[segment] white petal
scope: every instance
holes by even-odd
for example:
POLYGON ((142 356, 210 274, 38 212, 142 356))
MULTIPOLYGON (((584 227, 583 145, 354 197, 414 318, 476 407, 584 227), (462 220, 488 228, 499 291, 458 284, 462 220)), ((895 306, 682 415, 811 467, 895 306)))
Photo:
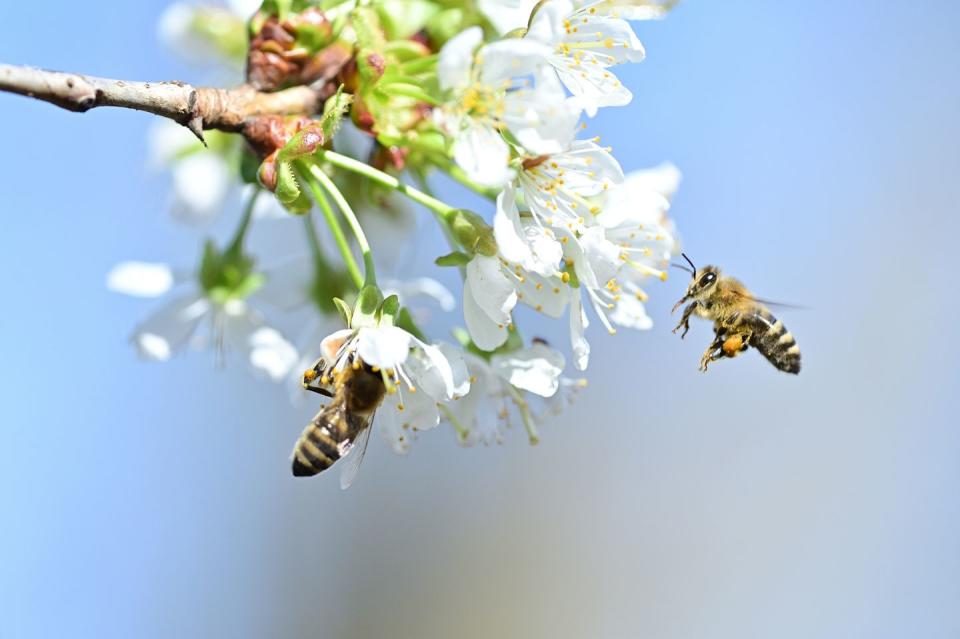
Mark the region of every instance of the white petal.
POLYGON ((324 338, 320 345, 321 356, 330 366, 337 360, 337 356, 343 346, 353 335, 353 331, 349 329, 342 329, 332 333, 324 338))
POLYGON ((621 248, 606 238, 603 227, 588 227, 581 235, 579 243, 570 242, 575 248, 578 243, 582 251, 583 259, 579 259, 574 248, 575 267, 578 276, 589 288, 598 288, 606 285, 609 280, 615 277, 622 263, 620 259, 621 248))
POLYGON ((400 391, 396 393, 388 395, 378 413, 381 435, 397 454, 406 454, 409 450, 413 434, 417 431, 429 430, 435 427, 439 422, 440 415, 435 401, 425 394, 400 391))
POLYGON ((245 20, 260 8, 263 0, 227 0, 227 4, 233 13, 245 20))
POLYGON ((458 133, 452 150, 455 162, 465 171, 470 179, 484 186, 499 187, 506 183, 512 176, 513 172, 508 165, 510 157, 509 147, 498 132, 488 125, 471 120, 467 127, 458 133))
POLYGON ((496 373, 517 388, 531 392, 544 397, 552 396, 556 391, 559 385, 559 378, 565 364, 563 355, 542 344, 535 344, 530 347, 506 354, 493 357, 491 363, 496 373))
POLYGON ((472 296, 478 305, 490 319, 500 324, 509 324, 511 320, 510 314, 517 301, 516 291, 513 282, 502 272, 499 260, 495 257, 488 257, 478 254, 466 265, 466 279, 465 286, 468 286, 472 296))
POLYGON ((407 305, 410 299, 421 297, 425 297, 435 300, 444 311, 449 312, 455 308, 456 302, 452 293, 443 284, 431 278, 423 277, 409 280, 388 280, 383 283, 382 287, 385 297, 396 293, 402 305, 407 305))
POLYGON ((479 55, 479 62, 481 66, 480 79, 484 84, 496 88, 506 88, 511 78, 529 74, 545 63, 552 50, 543 44, 529 39, 513 38, 508 38, 490 43, 482 48, 479 55))
POLYGON ((157 297, 169 291, 174 285, 174 276, 171 268, 167 264, 130 261, 119 263, 111 269, 107 276, 107 288, 114 292, 139 297, 157 297))
POLYGON ((361 328, 357 336, 357 352, 363 362, 384 369, 392 369, 404 363, 409 354, 413 336, 401 328, 393 326, 383 326, 375 328, 361 328))
POLYGON ((653 325, 652 319, 647 315, 643 303, 633 295, 624 295, 616 304, 615 308, 609 315, 610 321, 621 326, 638 330, 649 330, 653 325))
POLYGON ((192 294, 187 296, 171 300, 138 326, 131 338, 139 353, 142 357, 159 361, 165 361, 175 352, 184 346, 195 331, 202 318, 210 312, 211 308, 209 301, 197 294, 192 294))
POLYGON ((632 100, 633 95, 612 72, 597 64, 585 63, 572 68, 565 63, 558 63, 554 64, 560 79, 573 96, 571 100, 573 104, 585 110, 589 116, 593 117, 599 107, 614 106, 623 106, 629 104, 632 100))
MULTIPOLYGON (((442 351, 437 347, 422 343, 417 340, 418 344, 406 361, 405 371, 418 392, 422 392, 428 395, 436 401, 450 401, 455 395, 457 390, 454 380, 453 368, 442 351)), ((468 381, 466 390, 470 389, 468 381)))
POLYGON ((186 151, 192 148, 198 151, 203 150, 202 143, 185 127, 167 119, 153 119, 147 131, 147 161, 148 167, 154 170, 163 168, 186 151))
POLYGON ((475 300, 468 280, 464 283, 463 292, 463 310, 465 322, 472 341, 481 349, 487 351, 494 350, 506 341, 508 337, 508 330, 505 323, 499 323, 491 319, 475 300))
POLYGON ((258 329, 248 338, 248 360, 255 370, 265 373, 272 381, 277 382, 283 380, 298 363, 298 354, 295 348, 276 330, 271 327, 263 326, 258 329))
POLYGON ((568 0, 552 0, 541 5, 530 23, 528 30, 525 37, 545 44, 553 48, 559 45, 566 37, 565 21, 573 11, 573 3, 568 0))
POLYGON ((574 357, 574 361, 575 367, 579 370, 585 370, 588 364, 590 351, 590 346, 584 335, 585 331, 589 324, 577 291, 572 291, 572 296, 570 308, 570 322, 571 344, 574 357))
POLYGON ((561 82, 553 68, 544 64, 533 76, 533 85, 529 88, 520 88, 508 92, 504 99, 504 111, 502 118, 517 139, 531 155, 555 154, 565 151, 573 141, 577 134, 580 109, 568 101, 561 82))
POLYGON ((200 152, 191 155, 178 162, 173 169, 174 195, 175 200, 172 211, 175 217, 189 223, 204 223, 209 221, 221 211, 231 180, 229 169, 221 157, 211 152, 200 152))
POLYGON ((470 392, 471 388, 470 374, 467 367, 464 352, 459 348, 448 343, 440 343, 436 346, 451 366, 454 398, 462 397, 466 395, 470 392))
POLYGON ((545 278, 534 273, 526 273, 524 282, 518 284, 518 290, 521 295, 524 304, 552 318, 560 318, 569 299, 568 288, 558 277, 545 278))
POLYGON ((475 50, 483 40, 482 30, 478 25, 464 31, 445 43, 440 52, 437 68, 437 73, 441 88, 445 90, 465 87, 470 84, 470 74, 473 63, 475 50))
POLYGON ((514 29, 526 26, 532 9, 536 4, 538 0, 478 0, 478 8, 485 14, 499 34, 503 34, 514 29))
POLYGON ((253 295, 257 300, 261 300, 281 310, 290 311, 307 305, 310 301, 310 288, 316 273, 312 259, 306 256, 302 256, 288 260, 283 264, 265 271, 265 282, 253 295))

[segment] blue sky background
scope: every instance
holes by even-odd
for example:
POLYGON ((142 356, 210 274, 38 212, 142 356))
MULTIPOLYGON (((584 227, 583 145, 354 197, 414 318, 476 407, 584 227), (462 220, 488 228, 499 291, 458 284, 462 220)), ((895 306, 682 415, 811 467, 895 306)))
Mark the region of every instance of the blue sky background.
MULTIPOLYGON (((776 373, 756 355, 716 365, 706 377, 695 370, 710 329, 698 323, 683 342, 670 334, 669 308, 685 287, 682 275, 653 290, 653 331, 608 337, 596 329, 589 388, 574 407, 546 427, 536 449, 517 431, 500 447, 460 450, 447 430, 429 433, 402 459, 374 439, 358 482, 344 494, 335 480, 295 481, 289 476, 288 451, 315 405, 291 406, 285 389, 254 380, 238 366, 217 370, 209 353, 189 353, 161 366, 141 363, 125 340, 133 325, 155 306, 106 292, 103 277, 114 263, 128 258, 194 265, 201 235, 168 219, 168 178, 145 167, 147 114, 101 109, 79 116, 15 96, 0 95, 0 211, 0 272, 3 276, 0 484, 0 637, 151 637, 731 637, 956 637, 960 632, 960 434, 956 426, 958 380, 956 243, 960 163, 959 7, 953 2, 685 2, 664 22, 635 24, 649 59, 619 72, 636 97, 629 107, 605 110, 590 124, 629 171, 671 159, 685 175, 673 210, 686 249, 698 263, 716 262, 764 295, 810 306, 783 316, 804 350, 804 371, 797 379, 776 373)), ((164 2, 112 3, 108 12, 80 2, 7 3, 0 22, 0 60, 127 79, 204 79, 162 48, 154 33, 164 2)), ((405 275, 423 274, 440 247, 431 235, 419 258, 406 260, 405 275)), ((299 241, 281 222, 264 223, 259 242, 299 241)), ((227 238, 230 216, 208 232, 227 238)), ((563 344, 561 329, 543 326, 543 333, 563 344)))

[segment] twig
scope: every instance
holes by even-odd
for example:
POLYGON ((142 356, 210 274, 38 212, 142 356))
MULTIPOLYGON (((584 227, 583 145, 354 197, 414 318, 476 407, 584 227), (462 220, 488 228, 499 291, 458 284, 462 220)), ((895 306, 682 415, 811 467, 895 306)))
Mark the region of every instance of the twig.
POLYGON ((0 64, 0 90, 42 100, 71 111, 84 112, 95 107, 108 106, 140 110, 171 119, 187 127, 203 142, 203 130, 214 129, 232 132, 242 132, 247 119, 265 115, 312 115, 323 109, 324 91, 306 86, 299 86, 272 93, 261 92, 248 85, 241 85, 233 89, 196 87, 180 82, 134 82, 44 70, 30 67, 0 64))

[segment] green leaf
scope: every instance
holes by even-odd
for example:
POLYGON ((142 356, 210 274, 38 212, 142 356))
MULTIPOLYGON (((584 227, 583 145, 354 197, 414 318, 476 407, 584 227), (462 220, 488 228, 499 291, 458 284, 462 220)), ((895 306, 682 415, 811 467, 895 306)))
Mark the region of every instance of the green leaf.
POLYGON ((454 251, 448 254, 438 257, 435 261, 435 265, 442 267, 459 267, 464 266, 471 261, 472 257, 465 253, 458 251, 454 251))
POLYGON ((493 230, 480 215, 461 208, 454 213, 450 222, 450 228, 454 236, 463 248, 469 253, 474 254, 478 253, 490 257, 497 255, 497 247, 493 230))
POLYGON ((390 39, 396 41, 406 40, 423 29, 427 21, 440 10, 436 5, 425 0, 384 0, 378 5, 379 16, 390 39))

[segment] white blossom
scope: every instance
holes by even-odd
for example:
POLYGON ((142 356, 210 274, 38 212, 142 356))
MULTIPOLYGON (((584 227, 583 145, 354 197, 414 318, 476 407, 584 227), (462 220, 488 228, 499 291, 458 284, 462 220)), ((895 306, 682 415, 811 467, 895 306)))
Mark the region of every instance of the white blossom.
POLYGON ((434 428, 440 421, 439 405, 466 394, 470 387, 469 381, 463 373, 455 375, 455 370, 463 370, 461 365, 451 361, 440 348, 427 344, 401 328, 390 325, 339 330, 329 335, 321 343, 321 354, 330 365, 330 374, 335 377, 347 367, 367 365, 383 376, 387 391, 383 404, 378 413, 381 434, 395 452, 402 454, 408 452, 413 433, 434 428))
POLYGON ((565 102, 562 88, 553 75, 543 73, 542 63, 550 52, 546 46, 531 40, 511 38, 480 46, 483 38, 480 27, 472 27, 448 41, 440 51, 437 77, 448 100, 434 113, 437 124, 453 138, 452 153, 455 161, 473 181, 486 186, 500 187, 514 174, 510 167, 511 149, 500 133, 501 129, 508 129, 519 144, 533 154, 556 152, 567 146, 574 136, 580 109, 565 102))
POLYGON ((525 38, 540 42, 550 47, 552 52, 548 59, 563 83, 574 96, 575 103, 587 111, 588 115, 595 115, 599 107, 627 105, 632 99, 632 94, 609 69, 620 63, 641 61, 646 56, 643 47, 626 21, 608 14, 592 4, 577 7, 569 0, 547 0, 534 14, 525 38))
MULTIPOLYGON (((502 441, 502 428, 508 425, 512 409, 520 410, 522 419, 527 420, 533 419, 527 400, 528 394, 548 398, 555 395, 561 383, 561 373, 564 367, 564 356, 542 343, 534 343, 529 347, 491 356, 489 361, 469 353, 464 353, 463 357, 471 382, 470 392, 449 404, 447 418, 457 429, 460 443, 468 446, 478 443, 498 443, 502 441)), ((441 345, 444 352, 454 353, 453 347, 441 345)))
MULTIPOLYGON (((198 347, 211 346, 221 355, 226 349, 241 352, 253 370, 275 381, 282 381, 298 360, 297 351, 278 330, 270 326, 261 314, 244 299, 216 300, 206 295, 195 283, 192 290, 171 298, 135 328, 131 340, 141 358, 164 362, 191 344, 198 347), (206 322, 209 330, 206 336, 197 335, 198 330, 206 322)), ((165 264, 134 262, 121 262, 107 274, 107 288, 112 291, 138 297, 165 297, 185 280, 176 276, 171 268, 165 264)))

